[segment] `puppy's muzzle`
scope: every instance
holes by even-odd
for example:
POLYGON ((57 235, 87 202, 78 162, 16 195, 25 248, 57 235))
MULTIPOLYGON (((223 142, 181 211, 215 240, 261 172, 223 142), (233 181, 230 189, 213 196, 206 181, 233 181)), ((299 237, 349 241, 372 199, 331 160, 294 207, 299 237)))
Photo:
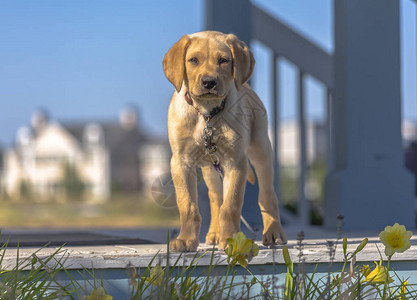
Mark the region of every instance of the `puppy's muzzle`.
POLYGON ((201 80, 201 86, 206 89, 209 90, 215 87, 216 87, 217 83, 217 78, 210 76, 203 76, 201 80))

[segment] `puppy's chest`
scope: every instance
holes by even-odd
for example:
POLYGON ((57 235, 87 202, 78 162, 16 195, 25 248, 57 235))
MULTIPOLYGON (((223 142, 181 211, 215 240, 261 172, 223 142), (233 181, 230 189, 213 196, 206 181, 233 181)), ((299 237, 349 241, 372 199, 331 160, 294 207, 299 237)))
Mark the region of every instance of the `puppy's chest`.
POLYGON ((205 153, 209 151, 213 152, 217 155, 226 156, 233 156, 234 151, 236 147, 238 147, 241 142, 242 138, 231 125, 227 123, 224 119, 220 119, 215 119, 210 122, 209 121, 209 125, 202 121, 197 123, 193 131, 192 137, 194 141, 196 149, 200 152, 205 153))

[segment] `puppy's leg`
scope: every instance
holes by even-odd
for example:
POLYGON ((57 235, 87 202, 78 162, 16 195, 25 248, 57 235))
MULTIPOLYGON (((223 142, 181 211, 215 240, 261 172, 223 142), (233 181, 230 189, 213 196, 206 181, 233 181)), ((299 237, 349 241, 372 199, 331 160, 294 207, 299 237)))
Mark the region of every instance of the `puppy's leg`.
POLYGON ((263 221, 263 244, 266 245, 280 243, 286 243, 287 239, 285 233, 282 228, 279 215, 278 202, 276 194, 274 190, 273 181, 273 170, 272 151, 270 142, 265 129, 264 134, 257 134, 256 137, 251 142, 249 149, 249 158, 255 169, 259 183, 259 205, 261 210, 263 221))
POLYGON ((195 169, 187 165, 180 159, 173 156, 171 160, 171 171, 176 193, 176 198, 178 207, 180 214, 180 233, 177 238, 171 241, 170 245, 171 251, 196 251, 199 244, 198 236, 200 231, 201 222, 201 218, 198 207, 197 196, 197 181, 195 169))
POLYGON ((210 202, 210 211, 211 217, 210 226, 208 232, 206 236, 206 243, 212 245, 218 244, 219 240, 219 215, 220 207, 223 202, 223 189, 221 181, 219 175, 216 171, 212 166, 202 167, 202 174, 208 188, 208 194, 210 202))
POLYGON ((224 201, 220 208, 219 222, 220 228, 219 249, 225 249, 226 245, 226 239, 233 236, 236 233, 240 231, 240 218, 243 202, 247 177, 247 157, 240 159, 238 163, 232 161, 231 165, 224 166, 223 197, 224 201))

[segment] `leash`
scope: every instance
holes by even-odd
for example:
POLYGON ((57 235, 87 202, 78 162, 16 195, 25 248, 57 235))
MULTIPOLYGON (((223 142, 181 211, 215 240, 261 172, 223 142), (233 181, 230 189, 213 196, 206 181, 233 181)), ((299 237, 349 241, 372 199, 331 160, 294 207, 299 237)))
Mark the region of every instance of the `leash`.
MULTIPOLYGON (((201 112, 194 104, 190 96, 189 91, 185 92, 185 99, 187 103, 193 107, 200 116, 202 116, 206 124, 206 126, 203 131, 204 144, 206 151, 206 155, 208 155, 212 161, 213 167, 219 175, 222 182, 224 179, 223 173, 218 156, 216 155, 217 147, 213 141, 213 137, 215 129, 210 123, 213 117, 219 113, 224 109, 226 102, 227 97, 223 99, 220 105, 212 109, 209 113, 205 114, 201 113, 201 112)), ((245 219, 241 214, 240 218, 243 223, 252 234, 256 235, 255 231, 245 219)))

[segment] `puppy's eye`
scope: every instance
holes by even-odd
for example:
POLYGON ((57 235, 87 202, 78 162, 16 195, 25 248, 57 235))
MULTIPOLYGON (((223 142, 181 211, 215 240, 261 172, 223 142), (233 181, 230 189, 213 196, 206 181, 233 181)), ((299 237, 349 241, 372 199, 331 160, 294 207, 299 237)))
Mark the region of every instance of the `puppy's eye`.
POLYGON ((193 57, 188 60, 188 61, 195 65, 197 65, 199 62, 198 58, 194 57, 193 57))
POLYGON ((228 62, 229 60, 225 58, 219 58, 218 63, 220 65, 228 62))

